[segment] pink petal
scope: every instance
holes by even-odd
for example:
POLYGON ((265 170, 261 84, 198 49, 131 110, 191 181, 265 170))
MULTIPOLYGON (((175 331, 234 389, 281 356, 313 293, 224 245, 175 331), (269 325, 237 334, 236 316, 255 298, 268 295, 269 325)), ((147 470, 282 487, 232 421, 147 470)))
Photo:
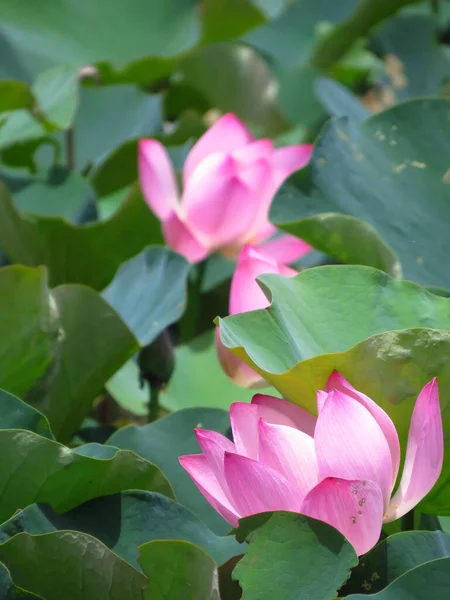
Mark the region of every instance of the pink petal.
POLYGON ((190 151, 185 163, 183 171, 183 176, 184 184, 186 184, 201 161, 212 153, 219 152, 228 153, 243 147, 253 141, 253 139, 247 128, 235 115, 228 113, 219 119, 197 142, 190 151))
POLYGON ((216 328, 216 349, 219 361, 224 371, 231 380, 238 385, 245 388, 256 387, 260 387, 266 385, 265 381, 259 374, 233 354, 221 341, 219 328, 216 328))
POLYGON ((257 282, 256 279, 259 275, 271 273, 282 274, 286 276, 295 276, 297 272, 281 264, 250 246, 245 246, 240 255, 238 260, 236 269, 232 279, 230 293, 230 303, 229 310, 230 314, 234 314, 267 307, 270 303, 257 282))
POLYGON ((188 455, 179 457, 179 461, 182 467, 186 470, 197 487, 202 494, 221 516, 234 527, 238 527, 238 515, 235 509, 230 503, 224 492, 218 483, 213 471, 205 455, 188 455))
POLYGON ((392 485, 394 485, 398 473, 400 462, 400 446, 397 431, 392 421, 385 411, 369 397, 358 391, 337 371, 333 371, 328 380, 326 386, 326 391, 329 392, 330 390, 335 389, 346 394, 359 402, 366 408, 367 408, 378 423, 386 438, 390 448, 393 467, 393 478, 392 485))
POLYGON ((351 481, 334 478, 327 478, 322 481, 313 489, 309 493, 303 502, 302 513, 310 517, 321 520, 335 528, 348 539, 359 556, 369 551, 378 541, 381 532, 383 511, 383 496, 380 488, 375 482, 367 481, 351 481))
POLYGON ((320 414, 325 402, 328 397, 328 392, 323 391, 319 389, 316 393, 316 400, 318 411, 319 415, 320 414))
POLYGON ((189 262, 194 263, 199 262, 205 258, 209 254, 208 248, 202 245, 185 223, 178 217, 176 213, 172 213, 162 224, 163 235, 168 246, 172 248, 184 256, 189 262))
POLYGON ((263 252, 271 257, 275 260, 286 264, 291 263, 301 258, 312 250, 312 246, 302 240, 301 239, 289 234, 283 234, 274 239, 263 242, 259 247, 263 252))
POLYGON ((266 423, 263 419, 259 419, 259 461, 272 468, 285 477, 298 490, 299 498, 303 499, 306 495, 319 481, 318 469, 313 438, 299 430, 283 425, 275 425, 266 423))
POLYGON ((248 457, 257 459, 259 450, 258 429, 258 421, 260 416, 258 409, 255 405, 241 402, 233 402, 230 407, 230 419, 235 446, 238 454, 248 457))
POLYGON ((268 395, 256 394, 252 399, 252 405, 257 405, 259 417, 270 424, 279 425, 284 425, 295 428, 305 433, 310 436, 314 436, 315 426, 316 428, 317 417, 299 406, 286 400, 268 395))
POLYGON ((298 490, 276 471, 252 459, 234 454, 225 453, 225 475, 236 509, 241 517, 264 512, 280 510, 299 512, 301 505, 298 490))
POLYGON ((274 179, 274 184, 277 188, 292 174, 296 171, 304 167, 309 163, 313 150, 314 146, 309 144, 302 145, 290 146, 277 149, 273 154, 272 163, 275 172, 274 179))
POLYGON ((368 479, 377 482, 381 488, 386 507, 388 504, 392 488, 392 461, 389 446, 385 436, 377 421, 363 405, 349 396, 334 389, 328 394, 317 421, 314 437, 319 470, 321 478, 334 477, 352 480, 368 479))
POLYGON ((165 148, 159 141, 150 139, 144 139, 139 141, 138 154, 138 166, 141 189, 144 197, 147 203, 158 218, 163 221, 179 209, 178 194, 177 186, 173 170, 168 153, 165 148))
POLYGON ((443 429, 437 381, 433 379, 421 391, 415 405, 411 421, 404 467, 400 485, 391 502, 384 521, 392 521, 402 516, 414 507, 433 487, 437 481, 442 470, 444 446, 443 439, 443 429))
POLYGON ((217 249, 229 245, 242 245, 254 220, 260 204, 260 190, 263 186, 266 175, 267 167, 264 160, 256 161, 243 170, 239 166, 230 156, 216 153, 209 156, 202 161, 186 185, 183 196, 182 205, 186 217, 186 221, 204 245, 217 249))
POLYGON ((317 418, 300 407, 283 399, 257 393, 252 399, 251 404, 240 402, 233 403, 230 408, 230 418, 235 445, 238 453, 251 458, 257 459, 259 455, 259 438, 258 423, 260 418, 270 424, 291 426, 309 435, 313 436, 317 418))
POLYGON ((224 474, 224 454, 226 451, 235 453, 236 451, 235 445, 227 438, 218 432, 198 429, 195 429, 195 434, 200 447, 203 453, 206 457, 210 466, 211 467, 219 485, 228 498, 228 490, 224 474))
MULTIPOLYGON (((311 156, 312 146, 306 145, 300 145, 281 148, 274 151, 271 156, 270 163, 270 176, 267 176, 263 195, 261 197, 258 213, 254 221, 253 227, 249 231, 248 241, 252 243, 256 243, 255 239, 260 239, 260 234, 261 230, 265 229, 271 204, 276 193, 283 182, 294 172, 307 164, 311 156)), ((298 258, 302 254, 297 254, 289 262, 298 258)), ((304 246, 301 250, 305 253, 304 246)), ((280 255, 274 256, 278 259, 280 255)))
POLYGON ((255 141, 247 145, 232 152, 233 158, 243 164, 249 164, 249 163, 262 158, 271 159, 273 152, 273 142, 268 139, 264 139, 255 141))

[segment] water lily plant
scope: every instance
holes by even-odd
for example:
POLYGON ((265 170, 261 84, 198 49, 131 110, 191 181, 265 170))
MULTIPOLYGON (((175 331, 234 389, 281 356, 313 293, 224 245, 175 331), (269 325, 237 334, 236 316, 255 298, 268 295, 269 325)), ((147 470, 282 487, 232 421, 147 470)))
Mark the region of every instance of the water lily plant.
POLYGON ((262 512, 282 510, 300 513, 324 521, 337 529, 350 541, 358 555, 364 554, 377 543, 383 523, 397 519, 411 510, 432 488, 440 475, 443 459, 443 431, 437 383, 435 379, 428 383, 419 394, 412 415, 403 471, 397 490, 393 493, 400 465, 400 444, 395 426, 385 411, 369 397, 358 391, 338 372, 332 372, 325 389, 317 392, 317 417, 295 404, 268 395, 255 395, 251 403, 233 403, 229 411, 234 441, 216 432, 197 429, 196 434, 202 453, 180 457, 180 461, 206 499, 231 525, 237 526, 240 518, 262 512))
POLYGON ((176 178, 167 150, 158 140, 144 139, 139 142, 139 175, 142 192, 150 208, 161 221, 166 244, 184 255, 189 261, 195 263, 204 259, 212 252, 219 251, 235 260, 244 244, 251 244, 263 249, 275 259, 285 263, 293 262, 311 248, 306 243, 296 237, 286 234, 277 235, 277 229, 268 220, 270 206, 276 192, 288 176, 308 163, 312 150, 312 145, 296 145, 276 149, 270 139, 255 140, 245 125, 234 114, 225 114, 193 146, 185 161, 182 177, 183 191, 179 192, 176 178))

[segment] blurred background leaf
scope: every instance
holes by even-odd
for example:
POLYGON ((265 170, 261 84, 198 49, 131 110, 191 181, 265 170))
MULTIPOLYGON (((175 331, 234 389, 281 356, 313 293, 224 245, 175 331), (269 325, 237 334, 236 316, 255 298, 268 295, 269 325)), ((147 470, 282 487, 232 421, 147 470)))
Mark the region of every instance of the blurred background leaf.
POLYGON ((159 467, 169 480, 180 503, 192 511, 198 518, 204 522, 216 533, 222 535, 228 533, 231 527, 222 518, 209 504, 200 493, 186 472, 179 464, 178 457, 185 454, 199 453, 200 449, 194 434, 194 427, 214 430, 226 434, 230 427, 228 412, 219 409, 209 408, 191 408, 178 411, 155 422, 141 427, 135 426, 130 426, 123 428, 112 435, 108 442, 111 446, 131 450, 159 467))

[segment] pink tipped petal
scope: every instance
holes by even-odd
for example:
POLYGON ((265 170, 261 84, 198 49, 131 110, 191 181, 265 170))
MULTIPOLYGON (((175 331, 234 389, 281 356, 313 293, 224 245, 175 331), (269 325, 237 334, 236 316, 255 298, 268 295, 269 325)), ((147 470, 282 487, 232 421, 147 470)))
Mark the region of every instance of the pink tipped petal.
POLYGON ((387 507, 392 489, 392 461, 389 446, 385 436, 377 421, 365 407, 354 399, 339 391, 333 390, 328 394, 318 418, 314 435, 315 445, 320 474, 322 478, 335 477, 352 480, 367 479, 377 482, 381 487, 386 507, 387 507))
POLYGON ((245 169, 240 171, 238 164, 229 156, 221 154, 213 154, 206 158, 198 167, 190 179, 185 188, 182 201, 182 206, 186 216, 186 220, 190 227, 204 244, 215 249, 231 245, 242 244, 253 222, 259 206, 259 190, 264 182, 266 167, 263 161, 254 162, 245 169))
POLYGON ((169 217, 172 213, 177 211, 179 207, 177 186, 172 166, 167 152, 164 146, 158 141, 150 139, 144 139, 139 142, 138 157, 138 166, 141 189, 146 202, 158 218, 163 221, 169 217))
POLYGON ((367 481, 351 481, 334 478, 327 478, 322 481, 313 489, 309 493, 303 502, 302 513, 308 516, 325 522, 332 526, 345 536, 352 545, 359 556, 369 551, 378 541, 381 532, 383 511, 383 496, 380 488, 375 482, 367 481))
MULTIPOLYGON (((261 197, 258 214, 250 231, 248 240, 255 244, 255 239, 260 237, 260 232, 265 229, 268 219, 270 207, 274 197, 279 188, 286 179, 294 172, 307 164, 311 155, 312 146, 306 145, 302 146, 294 146, 286 147, 273 151, 270 160, 270 175, 267 176, 263 193, 261 197)), ((294 260, 300 256, 299 254, 289 260, 294 260)), ((302 252, 305 253, 305 247, 302 252)))
POLYGON ((230 408, 230 419, 234 442, 238 453, 244 456, 256 459, 258 458, 259 445, 258 436, 258 427, 259 413, 257 407, 251 404, 240 402, 234 402, 230 408))
POLYGON ((216 152, 229 153, 243 147, 253 141, 253 139, 245 125, 234 115, 229 113, 220 118, 196 143, 190 151, 185 163, 183 171, 183 179, 186 184, 201 161, 209 155, 216 152))
POLYGON ((298 260, 304 256, 312 250, 312 246, 300 239, 290 234, 283 234, 273 239, 266 241, 259 246, 259 247, 263 252, 277 261, 287 264, 298 260))
POLYGON ((208 461, 204 455, 186 455, 179 458, 180 464, 187 472, 201 493, 221 516, 234 527, 238 527, 238 515, 235 509, 230 503, 226 495, 220 486, 208 461))
POLYGON ((315 426, 316 428, 317 417, 297 405, 280 398, 262 394, 256 394, 252 399, 252 405, 258 407, 258 411, 259 417, 270 424, 279 425, 284 425, 298 429, 310 436, 314 436, 315 426))
POLYGON ((208 256, 208 249, 200 243, 184 222, 180 220, 175 212, 162 223, 162 228, 165 240, 168 246, 175 250, 184 256, 189 262, 194 263, 199 262, 208 256))
POLYGON ((434 379, 425 386, 419 395, 415 405, 411 421, 404 467, 400 485, 391 502, 385 521, 392 521, 402 516, 418 504, 433 487, 437 481, 442 470, 444 446, 443 439, 443 429, 437 381, 434 379))
POLYGON ((313 150, 313 145, 305 144, 304 145, 288 146, 277 149, 273 154, 272 159, 272 165, 275 170, 275 182, 278 187, 292 174, 296 171, 304 167, 309 163, 313 150))
POLYGON ((229 308, 230 314, 240 313, 267 307, 269 302, 256 280, 259 275, 272 273, 281 274, 285 276, 293 276, 297 274, 296 271, 276 262, 275 260, 250 246, 245 246, 239 257, 236 269, 232 279, 230 293, 230 304, 229 308))
POLYGON ((258 422, 260 418, 270 424, 279 425, 284 425, 296 428, 308 435, 313 436, 317 418, 300 407, 283 399, 257 393, 252 399, 252 404, 236 402, 230 406, 230 418, 235 445, 238 453, 251 458, 257 459, 259 455, 259 445, 258 422))
POLYGON ((393 478, 392 485, 394 485, 397 477, 400 463, 400 446, 397 431, 392 421, 385 411, 369 397, 358 391, 337 371, 333 371, 328 380, 326 387, 326 392, 335 389, 346 394, 361 403, 364 407, 368 409, 372 415, 376 420, 381 428, 386 438, 390 448, 393 467, 393 478))
POLYGON ((259 419, 259 461, 275 470, 286 478, 298 490, 299 498, 303 499, 306 495, 319 482, 318 469, 313 438, 299 430, 288 426, 268 424, 262 419, 259 419))
POLYGON ((247 145, 232 152, 232 157, 244 165, 254 161, 262 158, 269 159, 271 158, 273 151, 273 142, 267 138, 262 140, 258 140, 247 145))
POLYGON ((264 512, 280 510, 299 512, 301 505, 298 490, 276 471, 254 460, 235 454, 225 453, 225 476, 233 499, 233 503, 241 517, 264 512))
POLYGON ((222 489, 226 496, 228 496, 228 490, 224 475, 224 452, 236 452, 235 445, 227 438, 218 432, 198 429, 196 429, 195 433, 200 447, 214 473, 219 485, 222 489))
POLYGON ((316 400, 318 411, 319 415, 320 414, 326 400, 328 396, 328 393, 321 390, 316 391, 316 400))
POLYGON ((262 387, 266 384, 264 379, 255 371, 234 355, 220 340, 220 332, 218 328, 216 328, 216 348, 219 361, 224 371, 231 380, 238 385, 245 388, 258 387, 262 387))

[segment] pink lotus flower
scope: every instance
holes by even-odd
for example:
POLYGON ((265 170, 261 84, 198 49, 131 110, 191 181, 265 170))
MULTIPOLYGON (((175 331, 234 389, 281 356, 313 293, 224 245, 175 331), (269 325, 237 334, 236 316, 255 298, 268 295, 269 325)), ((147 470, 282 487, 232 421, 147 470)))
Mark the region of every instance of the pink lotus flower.
MULTIPOLYGON (((265 253, 257 250, 251 246, 245 245, 239 256, 236 269, 231 282, 229 309, 229 314, 243 313, 253 310, 266 308, 270 303, 255 279, 263 274, 275 273, 289 277, 296 276, 298 272, 281 263, 265 253)), ((236 357, 221 341, 218 327, 216 333, 216 346, 219 360, 225 372, 234 382, 243 387, 257 387, 264 384, 264 379, 255 371, 236 357)), ((308 246, 305 252, 310 251, 308 246)))
POLYGON ((183 171, 183 192, 180 198, 175 175, 166 150, 160 142, 150 139, 141 140, 139 144, 139 170, 142 192, 149 206, 161 221, 166 243, 194 263, 202 260, 210 253, 219 250, 227 256, 236 257, 244 244, 248 243, 266 248, 274 258, 285 263, 292 262, 304 253, 305 243, 293 236, 285 234, 275 240, 270 240, 277 229, 268 222, 268 214, 273 197, 280 186, 288 176, 308 163, 313 148, 309 144, 274 149, 272 142, 266 139, 255 141, 243 123, 232 114, 227 114, 217 121, 198 141, 191 150, 186 160, 183 171))
POLYGON ((213 431, 195 430, 203 454, 180 457, 180 463, 187 471, 201 492, 217 511, 235 528, 240 518, 262 512, 282 510, 300 513, 324 521, 337 529, 350 541, 358 555, 364 554, 377 543, 383 523, 397 519, 412 509, 432 488, 440 475, 443 459, 443 434, 437 382, 433 380, 424 387, 415 404, 410 427, 405 462, 399 487, 391 498, 400 463, 400 447, 397 432, 389 416, 370 398, 354 389, 338 372, 332 372, 325 390, 317 392, 318 417, 287 401, 269 396, 255 395, 251 404, 235 403, 229 409, 234 442, 213 431))

